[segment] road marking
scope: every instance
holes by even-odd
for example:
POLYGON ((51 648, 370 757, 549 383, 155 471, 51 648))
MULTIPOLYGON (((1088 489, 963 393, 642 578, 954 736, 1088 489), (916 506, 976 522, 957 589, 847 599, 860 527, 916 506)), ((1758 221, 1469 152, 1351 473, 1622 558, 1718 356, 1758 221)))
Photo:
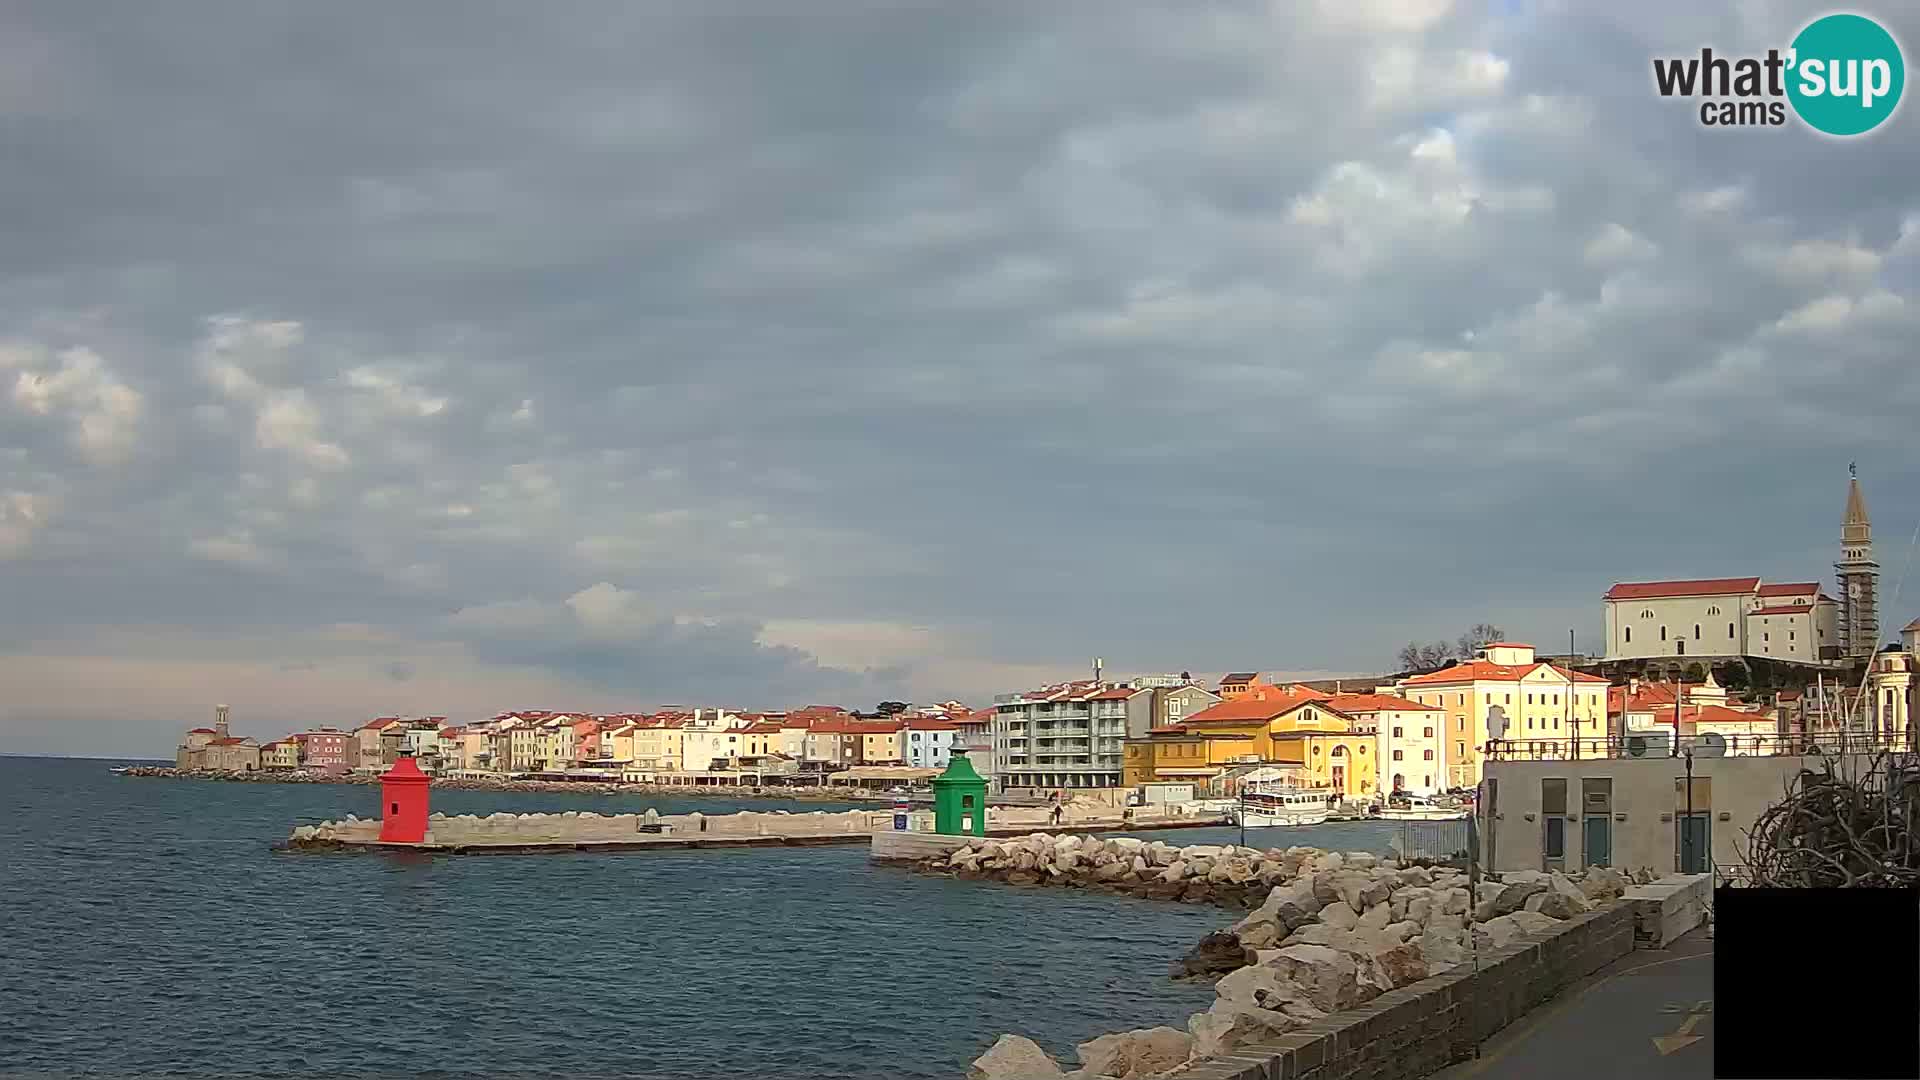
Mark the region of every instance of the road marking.
POLYGON ((1692 1034, 1710 1008, 1710 1002, 1700 1002, 1694 1008, 1673 1035, 1653 1038, 1654 1047, 1661 1056, 1665 1056, 1703 1040, 1706 1037, 1692 1034))

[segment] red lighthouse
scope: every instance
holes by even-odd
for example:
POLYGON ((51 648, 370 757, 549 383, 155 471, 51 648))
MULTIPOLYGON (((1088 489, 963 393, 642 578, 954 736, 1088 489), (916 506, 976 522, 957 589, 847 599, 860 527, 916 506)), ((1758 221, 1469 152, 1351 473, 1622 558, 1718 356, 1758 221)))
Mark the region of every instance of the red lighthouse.
POLYGON ((380 842, 424 843, 428 826, 430 778, 419 770, 412 757, 401 757, 383 777, 381 782, 383 811, 380 842))

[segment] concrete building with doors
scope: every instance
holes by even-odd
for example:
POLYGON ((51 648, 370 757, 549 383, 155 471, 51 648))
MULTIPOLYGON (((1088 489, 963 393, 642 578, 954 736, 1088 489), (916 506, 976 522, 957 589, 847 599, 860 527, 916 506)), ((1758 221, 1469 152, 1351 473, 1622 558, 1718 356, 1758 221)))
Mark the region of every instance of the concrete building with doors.
MULTIPOLYGON (((1648 867, 1658 873, 1716 873, 1738 877, 1745 860, 1741 845, 1763 811, 1781 798, 1789 781, 1803 769, 1822 767, 1822 759, 1794 754, 1710 756, 1705 737, 1690 737, 1679 747, 1653 741, 1647 754, 1637 757, 1623 750, 1615 756, 1574 760, 1505 760, 1498 749, 1488 762, 1479 809, 1485 865, 1493 871, 1554 870, 1576 873, 1589 866, 1610 866, 1630 871, 1648 867)), ((1853 767, 1865 767, 1866 757, 1850 757, 1853 767)))

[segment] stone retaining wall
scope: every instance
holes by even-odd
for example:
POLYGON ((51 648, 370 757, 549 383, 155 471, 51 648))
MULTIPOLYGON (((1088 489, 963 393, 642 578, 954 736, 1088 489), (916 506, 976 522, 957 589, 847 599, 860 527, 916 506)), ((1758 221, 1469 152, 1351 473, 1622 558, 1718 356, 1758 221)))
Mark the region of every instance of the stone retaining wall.
POLYGON ((1472 1056, 1475 1046, 1570 985, 1634 950, 1635 908, 1624 904, 1576 916, 1554 930, 1483 952, 1476 965, 1468 965, 1381 995, 1357 1008, 1344 1011, 1280 1037, 1242 1045, 1221 1056, 1201 1060, 1176 1074, 1183 1080, 1414 1080, 1472 1056))

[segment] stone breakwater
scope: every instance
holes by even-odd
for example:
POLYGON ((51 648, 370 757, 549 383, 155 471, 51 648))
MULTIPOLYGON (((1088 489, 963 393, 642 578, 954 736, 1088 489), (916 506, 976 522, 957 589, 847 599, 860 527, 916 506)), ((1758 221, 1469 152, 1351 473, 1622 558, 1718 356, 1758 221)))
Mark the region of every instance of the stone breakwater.
MULTIPOLYGON (((574 844, 677 844, 685 840, 774 839, 832 839, 867 835, 892 825, 892 814, 879 811, 864 811, 793 813, 781 810, 767 812, 745 811, 721 815, 663 815, 652 809, 638 814, 606 814, 572 811, 550 813, 430 814, 426 846, 440 848, 532 846, 574 844)), ((352 816, 293 828, 287 843, 292 848, 323 848, 377 844, 381 822, 352 816)))
POLYGON ((1210 934, 1172 968, 1174 978, 1215 980, 1216 999, 1208 1010, 1191 1016, 1184 1028, 1162 1027, 1110 1034, 1078 1046, 1079 1067, 1067 1071, 1025 1036, 1007 1035, 973 1063, 969 1080, 1010 1080, 1172 1077, 1240 1045, 1285 1034, 1471 961, 1473 956, 1558 927, 1565 919, 1614 904, 1635 881, 1652 881, 1653 872, 1594 868, 1578 878, 1556 873, 1514 872, 1472 887, 1467 873, 1453 867, 1390 866, 1372 854, 1328 852, 1304 847, 1260 850, 1228 846, 1172 846, 1157 841, 1037 834, 1009 841, 977 840, 945 857, 925 861, 924 869, 1015 884, 1105 887, 1151 898, 1246 905, 1253 910, 1228 929, 1210 934))

